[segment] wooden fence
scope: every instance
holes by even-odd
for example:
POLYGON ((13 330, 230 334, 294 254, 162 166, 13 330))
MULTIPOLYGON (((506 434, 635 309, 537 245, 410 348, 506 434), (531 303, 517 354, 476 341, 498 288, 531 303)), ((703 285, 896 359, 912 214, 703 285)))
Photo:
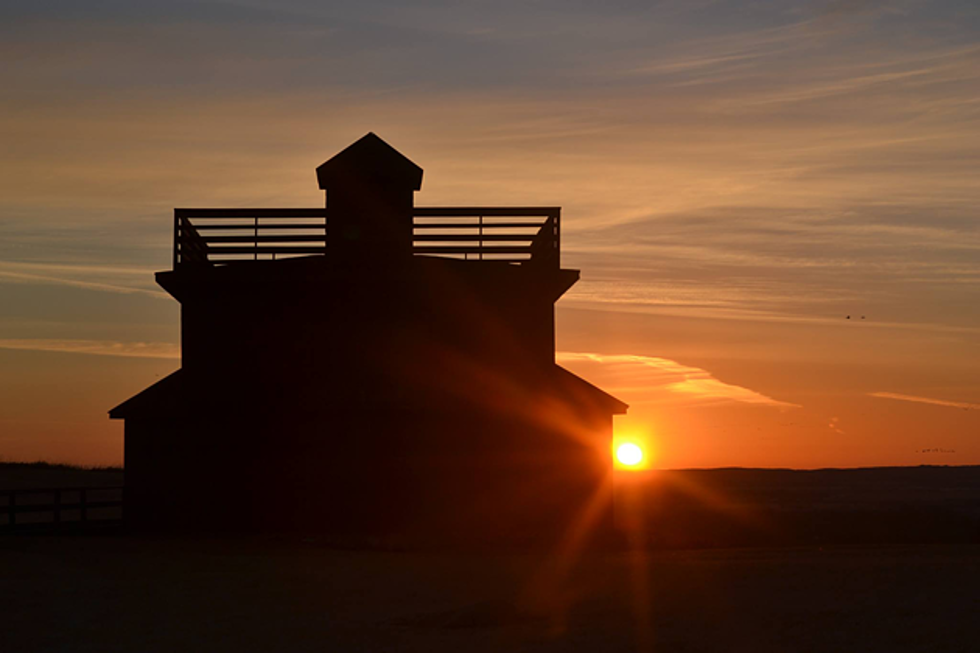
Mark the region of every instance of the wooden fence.
POLYGON ((80 526, 121 522, 123 517, 123 489, 120 485, 99 487, 86 487, 0 490, 0 532, 32 528, 48 528, 66 526, 80 526))

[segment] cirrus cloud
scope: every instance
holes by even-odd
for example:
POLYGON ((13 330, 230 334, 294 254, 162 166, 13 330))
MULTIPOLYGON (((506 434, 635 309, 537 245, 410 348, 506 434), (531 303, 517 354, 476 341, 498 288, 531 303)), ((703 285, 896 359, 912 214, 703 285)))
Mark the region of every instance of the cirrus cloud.
POLYGON ((980 409, 980 404, 965 402, 961 402, 939 399, 887 392, 874 392, 868 394, 872 397, 927 404, 946 407, 957 408, 967 410, 976 409, 980 409))
POLYGON ((157 342, 122 342, 72 339, 0 339, 0 349, 38 351, 64 353, 146 358, 180 359, 179 347, 173 343, 157 342))
POLYGON ((801 407, 796 404, 775 399, 751 389, 721 381, 706 370, 664 358, 627 354, 607 354, 572 352, 559 352, 556 357, 562 365, 597 379, 604 388, 625 400, 632 405, 650 403, 674 403, 700 405, 712 405, 726 403, 739 403, 785 409, 801 407))

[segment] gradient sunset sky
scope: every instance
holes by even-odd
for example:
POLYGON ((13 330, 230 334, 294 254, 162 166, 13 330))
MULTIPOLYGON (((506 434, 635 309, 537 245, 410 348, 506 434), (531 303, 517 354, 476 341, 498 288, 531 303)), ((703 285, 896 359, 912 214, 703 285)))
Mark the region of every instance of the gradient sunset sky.
POLYGON ((170 268, 173 207, 322 206, 313 168, 370 130, 425 168, 419 205, 562 205, 564 266, 582 270, 582 280, 557 306, 559 362, 632 405, 616 432, 648 438, 656 467, 768 466, 801 467, 980 463, 980 6, 974 1, 580 1, 313 2, 0 1, 0 457, 8 461, 41 459, 89 464, 122 463, 122 422, 109 422, 106 411, 179 366, 178 303, 154 285, 153 272, 170 268))

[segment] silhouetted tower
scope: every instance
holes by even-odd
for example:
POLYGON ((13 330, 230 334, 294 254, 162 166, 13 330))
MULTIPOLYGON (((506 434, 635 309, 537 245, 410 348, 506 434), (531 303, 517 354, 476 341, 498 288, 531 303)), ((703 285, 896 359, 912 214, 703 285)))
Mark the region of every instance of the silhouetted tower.
POLYGON ((325 209, 176 209, 173 270, 157 273, 157 282, 181 303, 182 369, 109 412, 126 420, 127 515, 135 524, 318 529, 348 532, 482 533, 481 537, 526 535, 534 530, 552 533, 600 488, 610 466, 612 414, 625 412, 626 405, 554 364, 554 303, 578 278, 578 271, 560 268, 560 209, 553 207, 414 207, 413 194, 421 187, 422 169, 370 133, 316 169, 319 186, 328 193, 325 209))
POLYGON ((317 178, 320 188, 326 192, 326 207, 332 216, 330 228, 332 243, 331 254, 346 260, 358 260, 362 262, 381 262, 388 266, 395 260, 408 258, 412 255, 414 193, 421 188, 423 170, 374 134, 370 133, 365 136, 317 168, 317 178))

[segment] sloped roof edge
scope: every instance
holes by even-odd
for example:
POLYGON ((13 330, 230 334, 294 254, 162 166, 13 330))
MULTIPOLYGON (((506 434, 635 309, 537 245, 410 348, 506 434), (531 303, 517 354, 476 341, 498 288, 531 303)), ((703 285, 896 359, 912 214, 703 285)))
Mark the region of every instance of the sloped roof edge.
POLYGON ((147 411, 151 411, 159 407, 167 407, 168 411, 175 405, 179 405, 177 401, 182 389, 183 370, 178 370, 157 382, 108 411, 110 419, 125 419, 147 411))
POLYGON ((591 399, 597 402, 607 408, 614 414, 626 414, 629 405, 568 370, 556 364, 555 368, 558 373, 560 381, 568 383, 577 392, 583 392, 589 395, 591 399))

